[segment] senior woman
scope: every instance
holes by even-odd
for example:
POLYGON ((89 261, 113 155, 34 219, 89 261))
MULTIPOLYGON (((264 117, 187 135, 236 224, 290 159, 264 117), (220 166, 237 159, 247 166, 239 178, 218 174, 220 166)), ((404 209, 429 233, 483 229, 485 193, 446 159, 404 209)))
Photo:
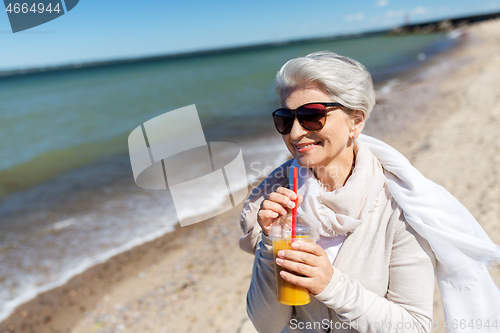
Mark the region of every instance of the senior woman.
MULTIPOLYGON (((500 259, 500 252, 464 208, 442 188, 426 179, 391 147, 360 133, 375 103, 372 79, 367 70, 355 60, 329 52, 320 52, 288 61, 277 74, 276 87, 282 107, 273 113, 275 124, 293 158, 275 170, 254 190, 244 205, 241 222, 245 235, 240 241, 240 248, 255 254, 255 258, 251 284, 247 296, 247 312, 258 332, 389 332, 428 332, 432 327, 434 276, 436 272, 443 299, 448 321, 451 315, 471 316, 477 306, 484 309, 500 304, 499 292, 484 268, 486 263, 500 259), (268 236, 272 225, 294 207, 295 194, 289 187, 289 173, 292 167, 299 167, 298 215, 320 235, 317 243, 294 242, 293 250, 279 251, 277 260, 273 260, 272 243, 268 236), (281 274, 284 280, 307 289, 312 293, 311 303, 301 306, 283 305, 276 300, 274 262, 286 269, 281 274), (462 269, 473 267, 473 272, 469 275, 453 268, 457 257, 462 269), (471 308, 462 302, 464 297, 480 297, 471 308), (475 288, 476 294, 461 295, 464 286, 475 288), (463 238, 471 237, 469 250, 459 245, 463 238), (435 224, 426 221, 441 214, 435 224), (496 295, 488 299, 477 293, 496 295), (446 225, 448 217, 457 225, 446 225), (449 246, 441 250, 440 240, 449 246), (472 284, 480 274, 480 283, 472 284), (458 235, 448 236, 458 230, 458 235)), ((451 331, 462 332, 454 327, 451 331)))

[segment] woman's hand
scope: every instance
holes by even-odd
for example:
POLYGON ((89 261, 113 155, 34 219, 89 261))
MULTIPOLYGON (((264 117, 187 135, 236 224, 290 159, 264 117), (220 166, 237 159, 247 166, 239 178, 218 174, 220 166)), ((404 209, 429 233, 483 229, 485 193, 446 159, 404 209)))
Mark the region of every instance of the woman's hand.
MULTIPOLYGON (((257 216, 257 220, 265 235, 268 236, 272 225, 280 216, 284 216, 292 212, 292 210, 295 206, 294 200, 295 200, 297 196, 294 191, 291 190, 284 187, 279 187, 276 191, 271 193, 266 200, 263 201, 257 216)), ((300 194, 298 197, 298 205, 301 204, 303 198, 300 194)))
POLYGON ((280 274, 283 279, 295 285, 308 289, 313 295, 317 295, 323 291, 331 280, 333 273, 333 267, 326 252, 318 244, 306 242, 294 241, 291 246, 294 250, 280 250, 276 259, 276 263, 287 270, 304 276, 299 276, 289 272, 282 270, 280 274))

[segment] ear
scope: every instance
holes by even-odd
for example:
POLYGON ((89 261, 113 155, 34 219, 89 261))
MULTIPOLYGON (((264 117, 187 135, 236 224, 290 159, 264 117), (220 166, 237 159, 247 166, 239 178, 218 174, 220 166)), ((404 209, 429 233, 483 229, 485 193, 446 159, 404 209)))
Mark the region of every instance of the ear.
POLYGON ((365 122, 366 118, 365 113, 359 110, 355 110, 351 115, 351 117, 352 123, 351 121, 352 126, 350 130, 350 137, 353 138, 358 138, 361 133, 364 127, 365 122))

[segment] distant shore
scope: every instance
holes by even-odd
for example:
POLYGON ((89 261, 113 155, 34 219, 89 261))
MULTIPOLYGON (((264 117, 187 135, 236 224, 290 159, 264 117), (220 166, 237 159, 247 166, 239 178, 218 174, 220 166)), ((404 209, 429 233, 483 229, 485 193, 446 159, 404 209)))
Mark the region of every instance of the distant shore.
MULTIPOLYGON (((0 324, 0 332, 69 332, 73 333, 104 332, 216 332, 243 333, 249 324, 246 314, 246 292, 250 282, 253 257, 238 249, 240 207, 205 222, 182 228, 125 252, 72 278, 67 284, 44 293, 16 309, 14 313, 0 324)), ((500 38, 500 20, 481 23, 465 29, 466 39, 460 46, 435 58, 417 71, 402 76, 378 91, 377 106, 368 122, 365 133, 377 136, 401 151, 426 176, 447 188, 472 212, 495 243, 500 243, 500 208, 498 204, 500 189, 500 174, 496 171, 500 162, 500 141, 496 133, 500 123, 500 106, 497 101, 500 84, 500 56, 497 51, 500 38)), ((444 321, 438 293, 436 288, 434 321, 439 321, 441 327, 437 332, 446 332, 442 326, 444 321)), ((500 286, 500 268, 496 266, 490 271, 496 284, 500 286)))

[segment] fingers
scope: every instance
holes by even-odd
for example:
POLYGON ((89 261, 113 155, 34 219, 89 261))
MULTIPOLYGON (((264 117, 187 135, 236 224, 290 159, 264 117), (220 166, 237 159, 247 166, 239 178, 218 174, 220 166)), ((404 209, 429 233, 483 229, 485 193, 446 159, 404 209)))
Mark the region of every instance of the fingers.
POLYGON ((276 259, 276 264, 284 268, 280 273, 281 277, 285 280, 295 285, 306 288, 312 293, 316 295, 323 291, 330 281, 333 274, 333 267, 325 251, 318 244, 296 241, 291 244, 296 250, 280 250, 276 259))
POLYGON ((288 209, 292 209, 296 206, 294 201, 297 197, 295 193, 292 191, 283 187, 280 187, 274 192, 270 194, 267 200, 281 205, 283 208, 288 209))
MULTIPOLYGON (((270 230, 269 230, 271 226, 281 214, 283 216, 290 213, 295 206, 294 200, 298 197, 293 191, 283 187, 279 187, 276 191, 271 193, 267 199, 262 202, 261 207, 259 211, 257 216, 257 220, 259 224, 262 228, 265 234, 268 235, 270 230)), ((300 201, 302 196, 299 196, 300 201)))
POLYGON ((311 284, 313 284, 312 279, 307 277, 301 277, 289 272, 283 270, 280 272, 280 276, 286 281, 289 282, 294 285, 301 287, 303 287, 309 290, 310 290, 311 284))
POLYGON ((302 195, 298 195, 297 207, 298 206, 300 206, 303 201, 303 197, 302 195))
POLYGON ((261 205, 261 207, 258 213, 257 218, 258 222, 267 236, 269 233, 271 226, 276 220, 280 215, 285 215, 289 212, 278 203, 268 200, 264 200, 261 205))
POLYGON ((280 250, 277 255, 277 259, 280 259, 287 262, 289 261, 297 263, 301 263, 312 266, 317 266, 318 262, 318 258, 317 256, 307 252, 290 250, 280 250))
POLYGON ((320 256, 327 255, 325 251, 322 247, 315 243, 303 241, 296 241, 291 244, 291 247, 295 250, 309 253, 315 256, 320 256))
POLYGON ((293 190, 284 187, 280 187, 275 191, 278 193, 288 197, 290 200, 294 200, 298 197, 297 196, 293 190))
MULTIPOLYGON (((288 212, 286 208, 285 208, 280 204, 274 201, 268 200, 264 200, 261 205, 261 210, 268 210, 276 213, 280 215, 286 215, 288 212)), ((277 217, 277 214, 276 216, 273 217, 277 217)))
POLYGON ((299 270, 303 269, 298 264, 303 264, 314 267, 320 266, 321 262, 323 256, 327 256, 326 252, 318 245, 314 243, 296 241, 292 243, 292 247, 296 250, 283 250, 279 251, 277 255, 276 262, 281 266, 299 273, 303 273, 299 270))
POLYGON ((304 263, 287 260, 280 258, 276 258, 276 263, 287 270, 304 276, 309 277, 313 276, 314 270, 315 268, 304 263))

